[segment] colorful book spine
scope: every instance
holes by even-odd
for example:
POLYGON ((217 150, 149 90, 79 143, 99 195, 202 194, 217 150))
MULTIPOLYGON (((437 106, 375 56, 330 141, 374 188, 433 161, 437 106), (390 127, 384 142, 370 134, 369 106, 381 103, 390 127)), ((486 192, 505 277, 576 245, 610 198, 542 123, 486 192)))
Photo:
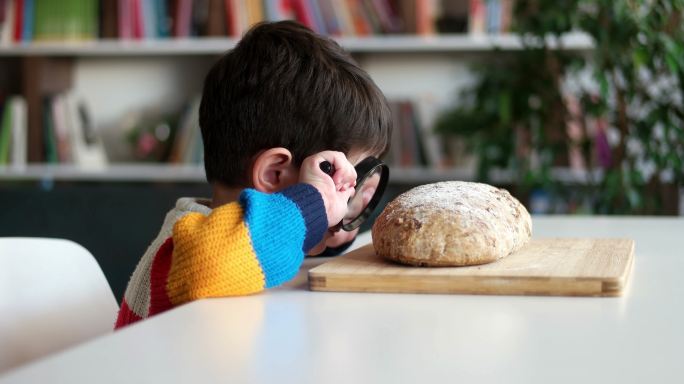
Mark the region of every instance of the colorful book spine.
POLYGON ((175 13, 175 25, 174 36, 184 38, 190 36, 190 28, 192 21, 192 0, 177 0, 175 13))
POLYGON ((308 4, 307 0, 291 0, 293 10, 297 20, 302 24, 308 28, 312 30, 316 29, 314 18, 312 11, 308 4))
POLYGON ((25 98, 17 96, 10 100, 8 107, 12 109, 12 133, 11 156, 11 165, 17 167, 22 167, 26 165, 27 161, 27 134, 28 130, 27 123, 27 108, 25 98))
POLYGON ((128 40, 133 38, 132 27, 132 21, 131 8, 132 0, 118 0, 118 34, 119 38, 124 40, 128 40))
POLYGON ((334 36, 338 36, 342 34, 338 19, 336 17, 334 8, 331 0, 317 0, 322 18, 324 22, 324 26, 326 31, 328 35, 334 36))
POLYGON ((293 11, 290 0, 264 0, 264 7, 266 20, 271 21, 277 21, 291 19, 295 18, 293 11))
POLYGON ((14 0, 14 6, 13 13, 14 11, 13 40, 16 43, 22 40, 23 27, 24 9, 23 0, 14 0))
POLYGON ((511 32, 512 20, 513 18, 514 0, 501 0, 501 22, 500 33, 507 33, 511 32))
POLYGON ((4 165, 8 164, 9 160, 9 152, 11 136, 12 126, 12 121, 13 121, 11 104, 10 104, 9 99, 5 104, 2 112, 2 122, 0 125, 0 165, 4 165))
POLYGON ((264 20, 263 2, 259 1, 246 1, 247 22, 248 28, 255 24, 264 20))
POLYGON ((49 164, 54 164, 59 162, 59 157, 58 157, 56 140, 53 117, 51 111, 52 98, 45 98, 43 102, 43 145, 45 158, 45 162, 49 164))
POLYGON ((52 119, 54 128, 54 132, 56 140, 56 146, 58 158, 61 163, 69 163, 73 161, 71 150, 71 146, 69 134, 69 129, 68 112, 65 101, 65 95, 59 94, 52 99, 51 107, 52 119))
POLYGON ((367 36, 372 33, 372 29, 369 22, 363 9, 362 0, 349 0, 349 6, 350 12, 354 27, 355 34, 359 36, 367 36))
POLYGON ((157 1, 151 0, 142 1, 141 5, 142 11, 142 23, 143 35, 145 39, 153 39, 157 37, 157 30, 158 32, 157 21, 158 21, 157 14, 156 5, 157 7, 157 1))
POLYGON ((497 34, 501 32, 501 0, 486 0, 486 27, 488 34, 497 34))
POLYGON ((134 39, 142 39, 145 34, 144 18, 141 0, 132 0, 131 6, 132 6, 131 12, 132 30, 132 35, 134 39))
POLYGON ((325 21, 318 0, 308 0, 306 3, 310 10, 310 14, 311 14, 314 26, 314 31, 320 34, 326 34, 328 33, 325 27, 325 21))
POLYGON ((485 33, 486 13, 486 9, 485 5, 484 0, 470 0, 469 27, 469 34, 481 34, 485 33))
POLYGON ((435 17, 437 10, 437 3, 433 0, 416 0, 416 34, 423 35, 430 35, 435 33, 435 29, 434 25, 435 21, 435 17))
POLYGON ((342 35, 349 36, 355 36, 355 28, 348 2, 344 1, 337 1, 331 0, 335 17, 338 21, 339 27, 342 35))
POLYGON ((167 19, 168 9, 166 0, 154 0, 155 6, 154 8, 156 20, 155 24, 157 29, 156 36, 160 38, 166 38, 170 36, 169 29, 169 24, 167 19))
POLYGON ((21 41, 25 42, 29 42, 33 40, 33 31, 35 18, 34 17, 34 0, 24 0, 23 9, 23 28, 22 32, 21 41))

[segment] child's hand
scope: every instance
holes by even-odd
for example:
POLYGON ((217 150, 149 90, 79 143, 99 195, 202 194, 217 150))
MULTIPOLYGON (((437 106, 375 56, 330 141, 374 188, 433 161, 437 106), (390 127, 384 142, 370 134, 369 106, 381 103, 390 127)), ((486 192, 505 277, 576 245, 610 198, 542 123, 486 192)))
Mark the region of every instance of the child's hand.
POLYGON ((325 205, 328 222, 329 227, 335 226, 343 219, 347 212, 347 204, 349 199, 354 193, 356 181, 356 172, 354 166, 348 161, 343 153, 332 151, 324 151, 308 157, 304 159, 300 170, 299 181, 314 186, 321 194, 325 205), (320 168, 320 163, 326 161, 331 163, 335 172, 332 177, 325 173, 320 168))
POLYGON ((340 230, 336 232, 330 237, 326 241, 325 245, 329 248, 336 248, 353 240, 357 235, 360 229, 358 228, 349 232, 340 230))

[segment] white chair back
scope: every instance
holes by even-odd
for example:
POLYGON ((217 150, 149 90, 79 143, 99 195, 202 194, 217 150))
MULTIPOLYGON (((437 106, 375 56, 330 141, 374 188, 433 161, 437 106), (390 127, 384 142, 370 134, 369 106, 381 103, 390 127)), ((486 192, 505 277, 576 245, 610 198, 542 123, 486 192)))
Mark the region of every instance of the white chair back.
POLYGON ((4 371, 86 340, 112 331, 118 310, 118 306, 109 284, 94 257, 83 247, 69 240, 38 238, 0 238, 0 372, 4 371))

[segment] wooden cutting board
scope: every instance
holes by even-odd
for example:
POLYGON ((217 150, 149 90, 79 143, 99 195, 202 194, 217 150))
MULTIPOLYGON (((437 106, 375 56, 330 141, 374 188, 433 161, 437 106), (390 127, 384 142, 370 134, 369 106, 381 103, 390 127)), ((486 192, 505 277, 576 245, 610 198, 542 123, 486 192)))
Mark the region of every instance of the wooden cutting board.
POLYGON ((443 293, 521 295, 600 296, 621 296, 630 274, 634 256, 634 241, 629 239, 603 239, 549 238, 531 240, 525 247, 513 254, 496 262, 479 266, 426 268, 405 266, 384 260, 376 255, 372 245, 365 246, 310 270, 309 275, 310 289, 316 291, 390 292, 401 293, 443 293))

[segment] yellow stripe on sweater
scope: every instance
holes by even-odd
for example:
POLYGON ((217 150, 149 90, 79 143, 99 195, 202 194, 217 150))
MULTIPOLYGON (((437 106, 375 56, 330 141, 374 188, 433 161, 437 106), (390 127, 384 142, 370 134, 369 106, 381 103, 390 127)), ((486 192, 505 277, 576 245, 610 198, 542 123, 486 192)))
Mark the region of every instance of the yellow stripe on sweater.
POLYGON ((265 278, 251 244, 248 229, 245 225, 242 208, 238 203, 230 203, 214 210, 208 217, 197 212, 188 214, 176 222, 173 229, 173 237, 174 247, 171 266, 166 287, 171 302, 175 305, 202 298, 250 294, 264 290, 265 278))

